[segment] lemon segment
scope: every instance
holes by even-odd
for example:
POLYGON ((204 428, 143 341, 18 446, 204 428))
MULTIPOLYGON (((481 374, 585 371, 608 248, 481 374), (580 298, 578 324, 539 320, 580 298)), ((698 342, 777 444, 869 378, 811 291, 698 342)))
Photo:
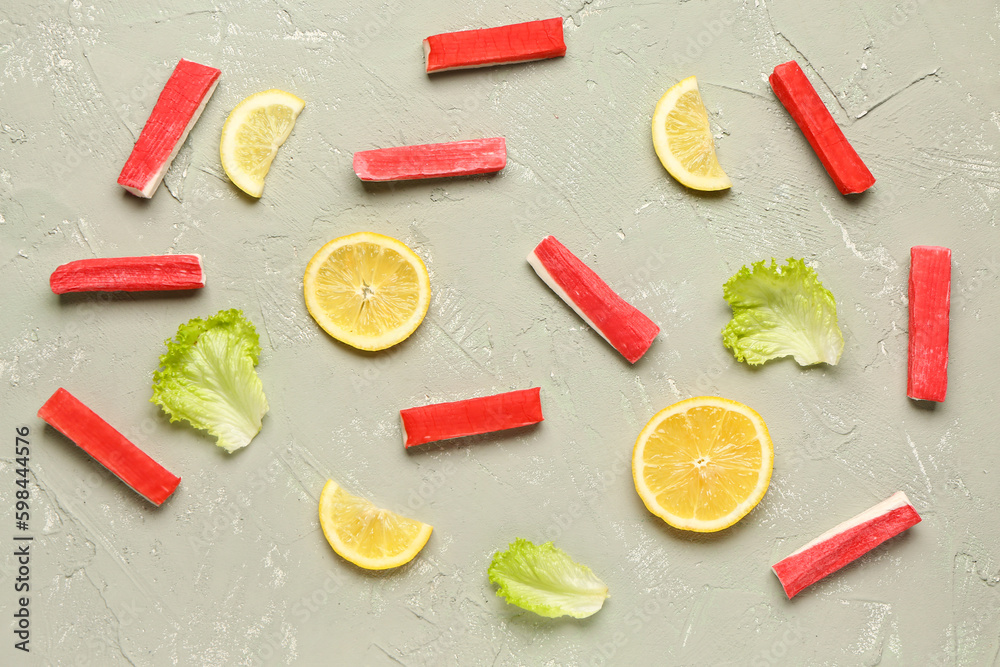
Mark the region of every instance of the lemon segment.
POLYGON ((294 126, 297 117, 304 107, 305 101, 292 94, 276 88, 251 95, 238 104, 229 115, 223 127, 220 148, 222 166, 227 175, 234 184, 249 195, 259 198, 263 192, 265 179, 279 147, 286 141, 294 126))
POLYGON ((707 113, 698 89, 696 77, 692 76, 685 79, 668 89, 655 106, 652 122, 652 135, 655 152, 666 169, 675 179, 689 188, 705 191, 729 189, 733 184, 718 163, 707 113))
POLYGON ((715 532, 735 524, 760 502, 768 488, 773 466, 773 445, 766 426, 759 414, 744 404, 718 397, 696 397, 674 404, 656 414, 640 433, 633 450, 633 478, 637 492, 649 511, 676 528, 700 532, 715 532))
POLYGON ((408 563, 422 550, 433 530, 432 526, 377 507, 367 500, 350 494, 332 480, 328 480, 321 493, 319 504, 319 520, 326 539, 337 554, 359 567, 372 570, 390 569, 408 563))
POLYGON ((373 351, 387 348, 404 340, 420 325, 428 310, 431 293, 428 272, 422 260, 407 246, 394 238, 371 232, 360 232, 329 241, 313 256, 306 269, 303 284, 307 309, 319 325, 333 337, 356 348, 373 351))

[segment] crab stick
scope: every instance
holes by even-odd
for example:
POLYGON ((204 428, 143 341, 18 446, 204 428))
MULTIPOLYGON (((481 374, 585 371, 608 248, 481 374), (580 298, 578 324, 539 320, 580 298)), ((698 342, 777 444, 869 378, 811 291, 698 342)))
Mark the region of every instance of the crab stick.
POLYGON ((181 480, 166 470, 66 390, 60 387, 38 411, 38 416, 62 433, 134 490, 151 502, 158 506, 172 494, 181 480))
POLYGON ((404 444, 406 448, 430 442, 510 429, 538 423, 543 421, 540 399, 540 387, 483 397, 405 409, 400 411, 402 421, 404 444))
POLYGON ((768 79, 775 94, 788 111, 816 153, 841 194, 861 193, 876 183, 874 177, 849 142, 796 61, 790 61, 776 67, 768 79))
POLYGON ((353 157, 353 167, 356 174, 362 181, 384 181, 407 180, 473 175, 498 172, 506 166, 507 157, 505 138, 492 138, 397 147, 356 152, 353 157))
POLYGON ((594 272, 552 236, 546 236, 529 255, 527 260, 544 282, 582 318, 629 361, 634 364, 648 349, 659 332, 659 327, 640 311, 622 299, 594 272))
POLYGON ((907 395, 912 399, 942 402, 945 398, 947 387, 947 369, 949 354, 949 330, 951 263, 951 252, 949 248, 930 246, 911 247, 911 262, 909 282, 909 346, 907 395))
POLYGON ((118 179, 118 183, 134 195, 145 198, 152 197, 175 156, 180 149, 191 129, 197 121, 217 85, 221 73, 218 69, 181 59, 165 85, 118 179))
POLYGON ((772 567, 789 599, 805 588, 848 564, 882 543, 921 521, 920 517, 903 492, 897 492, 889 498, 825 533, 779 562, 772 567))
POLYGON ((50 287, 55 294, 92 291, 129 291, 182 290, 203 288, 206 282, 200 255, 161 255, 159 256, 129 257, 77 260, 60 266, 50 275, 50 287))
POLYGON ((423 41, 426 60, 427 73, 459 69, 518 63, 564 56, 566 49, 563 33, 563 22, 560 17, 491 28, 445 33, 428 37, 423 41))

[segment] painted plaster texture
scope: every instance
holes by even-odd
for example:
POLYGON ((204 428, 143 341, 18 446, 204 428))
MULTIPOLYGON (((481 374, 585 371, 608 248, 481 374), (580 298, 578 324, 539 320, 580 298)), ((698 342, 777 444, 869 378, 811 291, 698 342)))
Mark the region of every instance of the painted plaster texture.
MULTIPOLYGON (((994 665, 1000 650, 1000 448, 997 444, 1000 242, 996 211, 1000 192, 1000 10, 993 0, 877 2, 772 0, 443 2, 4 0, 0 3, 0 401, 3 411, 0 457, 0 541, 11 546, 15 485, 14 428, 31 430, 31 654, 16 652, 10 629, 0 632, 0 663, 36 665, 994 665), (766 419, 776 447, 774 478, 762 503, 736 526, 713 536, 675 532, 646 511, 633 489, 629 462, 635 436, 655 412, 681 398, 718 394, 748 403, 766 419), (357 353, 326 336, 306 313, 300 289, 307 259, 327 240, 362 229, 385 233, 408 243, 428 264, 434 296, 426 320, 408 341, 382 354, 357 353), (171 424, 149 399, 158 356, 181 322, 231 307, 243 309, 262 335, 261 377, 271 409, 251 446, 231 456, 185 424, 171 424), (839 366, 802 369, 787 359, 751 370, 722 348, 720 331, 730 317, 721 286, 743 264, 772 257, 805 257, 837 299, 846 346, 839 366), (498 600, 485 575, 492 553, 517 536, 554 542, 606 580, 612 596, 598 614, 584 621, 542 619, 498 600), (912 245, 944 245, 954 250, 950 384, 946 402, 929 408, 905 398, 908 256, 912 245), (535 277, 524 256, 547 234, 554 234, 663 330, 648 353, 632 367, 535 277), (326 478, 436 527, 426 549, 407 568, 380 574, 361 572, 332 553, 317 524, 317 497, 326 478), (164 82, 180 57, 222 69, 221 83, 154 198, 142 202, 114 183, 164 82), (769 566, 814 537, 901 489, 921 512, 924 522, 788 602, 769 566), (34 415, 58 386, 66 387, 184 481, 162 508, 152 507, 34 415), (670 84, 696 74, 732 191, 714 195, 688 191, 665 174, 651 147, 649 124, 654 104, 670 84), (248 95, 276 86, 307 101, 256 202, 238 192, 221 171, 217 146, 227 112, 248 95), (427 76, 420 41, 429 34, 563 16, 568 52, 564 59, 427 76), (546 421, 536 427, 403 451, 398 409, 540 385, 546 421), (842 197, 765 81, 774 65, 796 58, 879 182, 860 197, 842 197), (509 166, 493 177, 365 185, 350 170, 354 150, 492 136, 506 136, 509 166), (202 254, 208 287, 188 294, 53 295, 47 286, 52 269, 76 258, 172 253, 202 254)), ((1 547, 0 626, 8 629, 15 606, 13 548, 1 547)))

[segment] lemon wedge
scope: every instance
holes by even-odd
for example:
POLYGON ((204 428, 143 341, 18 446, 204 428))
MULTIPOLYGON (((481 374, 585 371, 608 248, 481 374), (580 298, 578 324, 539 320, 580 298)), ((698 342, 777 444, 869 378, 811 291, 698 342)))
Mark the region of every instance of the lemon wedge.
POLYGON ((286 141, 294 126, 297 117, 304 107, 305 101, 292 94, 276 88, 251 95, 238 104, 229 115, 223 127, 220 148, 222 166, 230 180, 238 187, 249 195, 259 198, 263 194, 264 183, 272 162, 280 146, 286 141))
POLYGON ((689 188, 705 191, 714 191, 731 188, 732 182, 718 163, 707 113, 698 89, 696 77, 692 76, 685 79, 668 89, 655 106, 652 122, 652 135, 655 152, 666 169, 675 179, 689 188))
POLYGON ((718 397, 695 397, 675 404, 657 413, 642 430, 633 450, 633 478, 637 492, 649 511, 676 528, 700 532, 715 532, 735 524, 760 502, 768 488, 773 466, 773 445, 766 426, 759 414, 744 404, 718 397))
POLYGON ((319 518, 324 535, 336 553, 350 562, 365 569, 380 570, 397 567, 409 562, 421 551, 431 535, 432 526, 377 507, 367 500, 350 494, 332 480, 328 480, 321 493, 319 504, 319 518))
POLYGON ((360 232, 329 241, 313 256, 306 268, 303 284, 307 309, 319 325, 333 337, 356 348, 371 351, 385 349, 402 341, 412 334, 422 321, 428 309, 431 295, 429 276, 423 261, 407 246, 394 238, 371 232, 360 232))

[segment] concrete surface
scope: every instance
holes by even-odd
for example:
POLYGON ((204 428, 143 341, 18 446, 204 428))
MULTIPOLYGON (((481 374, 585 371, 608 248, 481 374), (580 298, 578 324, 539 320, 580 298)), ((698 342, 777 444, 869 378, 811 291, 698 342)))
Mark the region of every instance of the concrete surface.
POLYGON ((0 615, 11 625, 18 595, 13 591, 14 428, 28 425, 31 435, 31 654, 15 651, 11 630, 3 631, 2 664, 179 665, 993 665, 1000 650, 1000 449, 997 445, 998 254, 1000 10, 992 0, 808 3, 791 0, 620 2, 341 2, 232 0, 163 2, 3 0, 0 12, 0 283, 4 287, 0 366, 4 445, 0 458, 0 508, 4 517, 0 615), (628 463, 635 435, 658 408, 699 393, 745 401, 764 415, 777 446, 773 482, 761 506, 733 528, 708 537, 680 534, 646 512, 633 489, 628 463), (429 264, 434 294, 428 318, 408 342, 382 354, 360 354, 328 338, 309 318, 300 295, 301 277, 310 255, 330 238, 368 228, 409 243, 429 264), (262 432, 247 449, 230 457, 187 425, 170 423, 148 399, 158 355, 181 321, 229 307, 241 307, 259 328, 264 349, 259 369, 271 407, 262 432), (771 257, 805 256, 837 298, 847 346, 839 367, 805 369, 785 360, 754 370, 733 361, 718 335, 729 316, 720 287, 742 264, 771 257), (491 554, 517 536, 554 541, 608 582, 612 595, 601 612, 585 621, 543 619, 502 603, 486 579, 491 554), (548 232, 556 235, 664 330, 646 357, 632 368, 547 289, 523 258, 548 232), (921 243, 954 249, 951 382, 947 403, 926 409, 905 398, 908 249, 921 243), (348 566, 326 545, 316 518, 317 495, 327 478, 436 526, 420 558, 400 571, 373 575, 348 566), (154 199, 140 202, 114 182, 168 74, 180 56, 222 68, 220 86, 154 199), (788 552, 897 490, 905 491, 923 516, 923 523, 789 602, 768 567, 788 552), (68 388, 184 480, 173 498, 157 510, 34 416, 59 385, 68 388), (717 196, 688 192, 665 173, 653 154, 648 127, 654 104, 668 85, 697 74, 733 191, 717 196), (241 195, 220 172, 217 141, 227 112, 244 96, 275 86, 308 101, 257 202, 241 195), (547 420, 536 428, 404 452, 400 444, 399 408, 540 385, 547 420), (423 72, 421 38, 438 32, 508 23, 564 15, 569 54, 562 60, 428 76, 423 72), (196 251, 205 257, 209 287, 191 295, 56 297, 46 281, 55 266, 77 258, 196 251), (366 187, 350 171, 355 149, 501 135, 507 137, 510 165, 494 177, 366 187), (765 82, 774 65, 796 58, 879 181, 862 197, 842 198, 765 82))

